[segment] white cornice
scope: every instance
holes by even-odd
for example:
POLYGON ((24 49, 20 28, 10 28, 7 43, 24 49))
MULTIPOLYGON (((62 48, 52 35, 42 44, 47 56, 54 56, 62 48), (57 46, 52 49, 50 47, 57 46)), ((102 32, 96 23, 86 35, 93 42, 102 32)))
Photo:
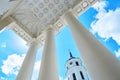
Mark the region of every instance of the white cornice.
MULTIPOLYGON (((39 42, 41 46, 42 44, 43 46, 45 39, 45 34, 46 30, 50 27, 45 27, 43 31, 42 29, 40 33, 38 36, 34 36, 29 30, 26 26, 27 25, 24 25, 18 20, 12 16, 10 16, 2 20, 3 22, 0 22, 1 24, 0 25, 1 27, 2 23, 6 21, 7 21, 6 25, 4 25, 4 27, 8 25, 9 24, 10 24, 9 27, 11 29, 16 33, 22 38, 29 44, 31 43, 32 40, 33 42, 33 39, 39 42)), ((85 11, 92 5, 96 2, 100 0, 82 0, 81 2, 72 8, 70 8, 70 9, 75 16, 77 17, 85 11)), ((62 17, 64 16, 60 16, 60 17, 54 24, 50 24, 55 30, 56 35, 67 25, 64 21, 62 17)), ((23 0, 20 0, 22 1, 18 4, 20 5, 23 0)), ((15 10, 14 9, 12 13, 14 13, 15 10)), ((19 7, 17 6, 15 9, 16 9, 19 7)), ((11 14, 10 12, 9 16, 11 14)), ((3 18, 5 16, 4 14, 3 18)), ((35 27, 34 25, 33 27, 35 27)))
POLYGON ((24 0, 18 0, 17 4, 11 9, 6 12, 1 18, 1 20, 5 19, 7 17, 15 12, 16 12, 16 11, 20 6, 24 0))

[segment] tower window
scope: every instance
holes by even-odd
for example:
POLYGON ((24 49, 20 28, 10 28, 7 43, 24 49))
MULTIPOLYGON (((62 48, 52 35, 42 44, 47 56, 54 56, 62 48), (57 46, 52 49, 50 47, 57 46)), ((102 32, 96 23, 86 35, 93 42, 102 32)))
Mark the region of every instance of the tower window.
POLYGON ((72 65, 72 62, 70 62, 70 65, 72 65))
POLYGON ((79 64, 76 60, 76 65, 79 66, 79 64))
POLYGON ((68 70, 68 67, 67 68, 68 70))
POLYGON ((77 80, 74 72, 72 75, 73 76, 73 80, 77 80))
POLYGON ((81 74, 82 79, 85 79, 83 74, 81 70, 80 72, 80 76, 81 74))

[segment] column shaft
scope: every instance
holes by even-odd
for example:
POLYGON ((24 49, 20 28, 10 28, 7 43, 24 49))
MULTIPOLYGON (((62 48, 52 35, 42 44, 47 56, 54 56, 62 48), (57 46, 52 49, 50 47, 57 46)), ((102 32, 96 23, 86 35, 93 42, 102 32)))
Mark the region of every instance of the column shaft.
POLYGON ((54 30, 51 28, 49 28, 46 35, 46 39, 43 53, 41 64, 39 76, 38 80, 59 80, 58 71, 57 60, 56 53, 56 49, 54 35, 54 30))
POLYGON ((78 48, 84 61, 90 75, 92 79, 93 80, 119 80, 120 78, 120 62, 112 55, 113 54, 109 52, 107 48, 102 45, 90 32, 86 29, 85 28, 76 18, 72 13, 73 12, 69 12, 64 15, 64 18, 67 24, 68 24, 72 34, 74 38, 78 48))
POLYGON ((33 41, 31 44, 27 53, 24 60, 20 70, 17 76, 16 80, 31 80, 32 75, 35 61, 36 57, 37 49, 38 51, 38 46, 37 42, 33 41))

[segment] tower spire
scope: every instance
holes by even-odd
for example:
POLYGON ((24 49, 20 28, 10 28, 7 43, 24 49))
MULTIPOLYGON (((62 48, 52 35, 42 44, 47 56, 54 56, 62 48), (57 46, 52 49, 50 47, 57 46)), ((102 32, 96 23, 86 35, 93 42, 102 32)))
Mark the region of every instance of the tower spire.
POLYGON ((70 50, 69 49, 70 58, 73 58, 73 56, 70 50))
POLYGON ((68 80, 90 80, 86 69, 80 59, 81 58, 77 58, 73 56, 71 50, 70 52, 70 48, 69 51, 68 49, 70 57, 67 61, 66 66, 67 70, 67 74, 68 80))

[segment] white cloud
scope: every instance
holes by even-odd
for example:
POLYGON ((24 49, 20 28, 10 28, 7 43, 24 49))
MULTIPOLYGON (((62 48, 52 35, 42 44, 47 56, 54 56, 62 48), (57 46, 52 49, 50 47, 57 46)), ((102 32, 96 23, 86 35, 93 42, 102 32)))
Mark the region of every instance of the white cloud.
POLYGON ((59 75, 59 80, 68 80, 68 78, 64 78, 60 76, 59 75))
POLYGON ((6 61, 5 59, 3 62, 3 64, 1 68, 3 73, 7 75, 12 74, 18 75, 17 74, 19 69, 21 65, 25 55, 20 56, 16 54, 11 54, 13 55, 9 55, 6 61))
MULTIPOLYGON (((13 55, 9 55, 7 59, 3 61, 3 66, 1 68, 3 73, 7 75, 8 75, 12 74, 17 75, 22 63, 25 56, 25 54, 21 56, 16 54, 11 54, 13 55)), ((32 78, 32 80, 37 80, 38 78, 39 71, 41 62, 40 60, 38 61, 36 61, 35 64, 33 73, 32 78)), ((69 80, 66 78, 62 78, 60 75, 59 78, 61 80, 69 80)), ((6 78, 2 77, 0 77, 1 80, 8 80, 6 78)))
POLYGON ((2 48, 6 48, 6 42, 3 42, 1 46, 2 48))
POLYGON ((8 80, 3 77, 0 77, 0 80, 8 80))
POLYGON ((116 57, 118 57, 119 59, 120 55, 120 49, 119 47, 118 51, 115 51, 116 57))
POLYGON ((103 10, 106 6, 107 8, 107 1, 103 0, 105 1, 99 1, 95 3, 92 7, 96 10, 98 11, 103 10))
POLYGON ((97 2, 96 4, 92 6, 97 12, 98 10, 98 15, 97 13, 96 18, 101 18, 103 15, 104 17, 104 15, 106 12, 106 10, 104 9, 107 5, 107 1, 100 1, 102 2, 97 2))
POLYGON ((97 12, 98 10, 98 14, 95 16, 96 20, 92 22, 91 26, 92 30, 92 31, 95 35, 96 32, 101 38, 107 39, 111 38, 117 42, 119 46, 120 44, 120 21, 119 23, 120 19, 120 8, 116 8, 116 10, 112 11, 114 10, 109 10, 108 13, 105 9, 106 5, 107 7, 107 2, 106 1, 102 1, 98 3, 93 6, 93 7, 97 12))
MULTIPOLYGON (((8 75, 12 74, 17 75, 23 61, 25 56, 25 54, 21 56, 16 54, 11 54, 13 55, 9 55, 7 59, 3 61, 3 66, 1 68, 3 73, 7 75, 8 75)), ((39 72, 40 65, 41 61, 36 61, 38 62, 35 62, 34 70, 33 73, 32 80, 37 80, 39 72)), ((6 80, 2 78, 4 77, 2 77, 0 78, 3 80, 6 80)))
POLYGON ((1 47, 3 48, 6 48, 6 45, 4 44, 3 43, 1 47))

